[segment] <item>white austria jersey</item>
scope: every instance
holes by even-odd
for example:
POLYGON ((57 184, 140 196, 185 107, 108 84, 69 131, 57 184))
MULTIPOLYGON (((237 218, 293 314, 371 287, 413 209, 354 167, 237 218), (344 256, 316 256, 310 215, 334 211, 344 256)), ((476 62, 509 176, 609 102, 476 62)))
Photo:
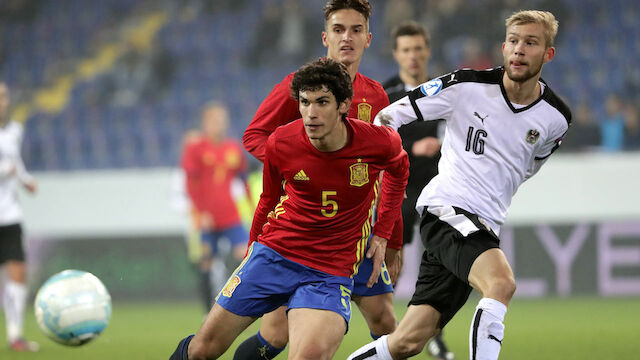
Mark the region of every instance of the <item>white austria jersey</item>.
POLYGON ((0 226, 20 223, 22 219, 22 211, 18 201, 18 188, 22 182, 28 182, 32 181, 31 177, 26 171, 20 153, 23 131, 23 126, 17 122, 9 121, 4 127, 0 126, 0 226))
POLYGON ((401 125, 416 121, 446 119, 446 132, 442 146, 439 173, 423 190, 417 201, 416 208, 420 214, 424 207, 441 205, 458 207, 475 214, 487 222, 493 231, 497 233, 504 222, 512 198, 521 184, 536 173, 545 160, 558 148, 569 127, 571 116, 569 109, 545 84, 542 96, 528 106, 516 109, 508 99, 502 83, 503 67, 486 70, 459 70, 427 82, 412 91, 406 96, 379 112, 375 120, 376 124, 389 126, 397 130, 401 125))

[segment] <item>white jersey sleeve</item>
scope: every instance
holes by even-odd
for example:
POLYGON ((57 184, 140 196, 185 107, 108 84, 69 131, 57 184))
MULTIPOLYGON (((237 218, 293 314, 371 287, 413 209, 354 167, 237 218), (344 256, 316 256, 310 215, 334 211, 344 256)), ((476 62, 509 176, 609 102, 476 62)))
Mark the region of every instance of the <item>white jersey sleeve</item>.
POLYGON ((374 124, 388 126, 396 130, 401 126, 417 120, 419 121, 447 119, 452 111, 456 97, 456 90, 454 87, 443 89, 446 83, 447 79, 451 78, 453 74, 449 74, 442 77, 431 80, 410 91, 407 95, 380 111, 374 120, 374 124), (421 100, 419 106, 416 102, 417 98, 421 100))

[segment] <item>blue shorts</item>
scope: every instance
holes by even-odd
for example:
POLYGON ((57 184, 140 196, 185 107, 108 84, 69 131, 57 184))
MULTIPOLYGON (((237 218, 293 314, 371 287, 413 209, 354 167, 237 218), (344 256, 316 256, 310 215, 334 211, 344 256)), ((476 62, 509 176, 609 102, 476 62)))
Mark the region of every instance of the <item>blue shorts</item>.
MULTIPOLYGON (((390 293, 394 291, 390 276, 384 263, 378 282, 369 289, 366 285, 373 269, 373 260, 365 257, 360 265, 357 273, 353 278, 354 283, 353 292, 353 296, 374 296, 386 293, 390 293)), ((368 244, 366 250, 367 252, 369 248, 368 244)))
POLYGON ((227 238, 233 247, 247 243, 249 236, 246 230, 241 223, 240 224, 227 228, 223 230, 211 231, 203 231, 201 234, 201 241, 208 244, 210 246, 212 254, 214 255, 218 253, 218 240, 222 237, 227 238))
POLYGON ((278 308, 283 305, 287 305, 288 309, 299 308, 305 308, 327 310, 335 312, 342 316, 348 324, 351 313, 350 300, 353 283, 351 278, 332 275, 305 266, 287 259, 264 244, 254 242, 250 248, 244 260, 231 276, 217 297, 216 302, 225 309, 237 315, 255 317, 259 317, 278 308))

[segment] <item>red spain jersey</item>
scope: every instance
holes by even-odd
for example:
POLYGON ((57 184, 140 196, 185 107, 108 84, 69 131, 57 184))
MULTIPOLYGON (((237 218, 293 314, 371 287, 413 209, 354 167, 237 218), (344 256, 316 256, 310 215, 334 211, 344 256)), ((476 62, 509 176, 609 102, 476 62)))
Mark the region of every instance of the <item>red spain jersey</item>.
POLYGON ((181 164, 186 174, 187 190, 192 204, 199 213, 209 213, 213 221, 214 230, 223 230, 231 226, 238 225, 241 221, 236 206, 231 194, 231 183, 234 178, 245 175, 247 170, 247 164, 242 148, 238 142, 228 139, 221 143, 215 143, 208 139, 203 138, 186 146, 183 153, 181 164))
MULTIPOLYGON (((297 103, 290 95, 290 87, 294 74, 291 73, 275 86, 271 92, 260 105, 254 117, 244 133, 243 138, 243 144, 246 150, 259 160, 264 161, 264 151, 268 136, 274 132, 277 127, 301 118, 297 103)), ((357 72, 353 84, 353 97, 348 117, 371 123, 379 111, 389 105, 389 100, 382 86, 377 82, 357 72)))
POLYGON ((249 242, 260 241, 290 260, 327 273, 339 276, 352 276, 365 255, 365 249, 370 233, 386 238, 390 238, 395 219, 400 216, 404 190, 408 176, 408 157, 402 148, 400 136, 392 130, 352 119, 346 120, 349 137, 347 145, 336 152, 321 152, 310 143, 301 119, 279 128, 267 139, 263 176, 263 192, 255 213, 249 242), (376 184, 379 173, 385 171, 383 188, 385 192, 379 205, 379 220, 371 230, 371 218, 377 190, 376 184))

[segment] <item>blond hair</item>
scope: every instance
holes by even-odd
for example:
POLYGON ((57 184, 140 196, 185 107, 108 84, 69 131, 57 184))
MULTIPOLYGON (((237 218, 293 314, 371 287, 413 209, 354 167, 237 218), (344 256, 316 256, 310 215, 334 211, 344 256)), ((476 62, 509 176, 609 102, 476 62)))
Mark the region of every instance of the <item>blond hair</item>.
POLYGON ((517 25, 522 25, 531 23, 540 24, 544 27, 544 33, 546 48, 554 46, 554 40, 558 30, 558 22, 553 14, 547 11, 531 10, 526 10, 522 11, 516 12, 506 19, 505 24, 507 29, 512 26, 517 25))

